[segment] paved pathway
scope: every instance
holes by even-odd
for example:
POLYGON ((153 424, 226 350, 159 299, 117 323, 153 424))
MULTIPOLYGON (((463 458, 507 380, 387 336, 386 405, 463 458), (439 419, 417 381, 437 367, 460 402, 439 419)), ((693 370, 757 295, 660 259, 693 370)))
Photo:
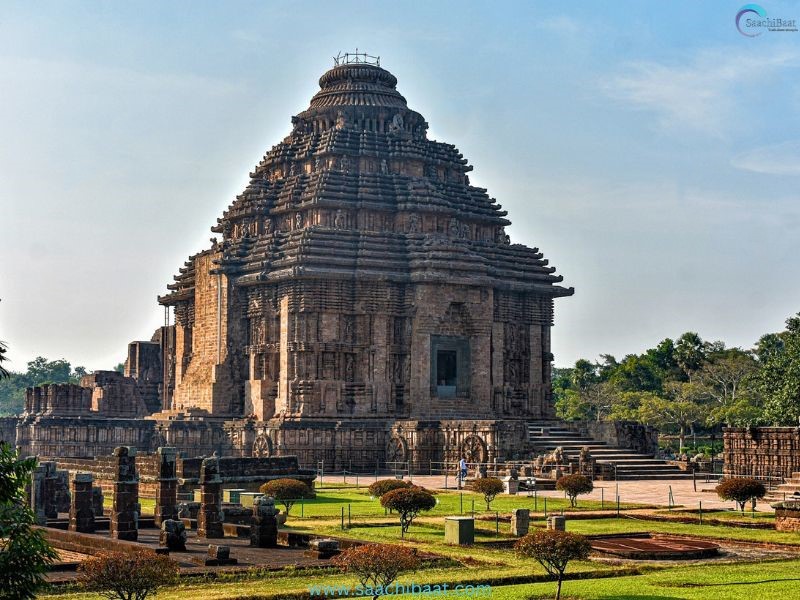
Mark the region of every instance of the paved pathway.
MULTIPOLYGON (((706 483, 704 478, 698 477, 695 488, 692 479, 625 481, 616 482, 610 481, 596 481, 594 490, 591 494, 580 496, 583 498, 613 503, 618 488, 621 502, 668 506, 671 488, 674 505, 682 505, 688 508, 698 508, 701 501, 704 509, 734 509, 734 502, 721 502, 714 492, 715 482, 706 483)), ((445 476, 413 476, 414 483, 433 489, 445 489, 445 476)), ((365 486, 375 480, 375 475, 359 475, 358 483, 365 486)), ((553 490, 547 491, 538 491, 538 496, 563 497, 563 492, 553 490)), ((346 480, 341 475, 330 476, 326 475, 323 482, 341 483, 346 480)), ((757 511, 774 512, 767 502, 760 502, 757 507, 757 511)), ((456 482, 454 477, 447 477, 447 489, 455 489, 456 482)), ((346 478, 347 483, 356 483, 356 477, 349 474, 346 478)), ((379 475, 378 478, 386 478, 392 475, 379 475)))

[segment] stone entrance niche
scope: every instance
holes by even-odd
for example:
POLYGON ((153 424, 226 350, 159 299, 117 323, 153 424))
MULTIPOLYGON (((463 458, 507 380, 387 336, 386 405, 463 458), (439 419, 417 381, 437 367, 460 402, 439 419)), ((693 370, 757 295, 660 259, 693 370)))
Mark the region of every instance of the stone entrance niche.
POLYGON ((470 347, 468 338, 451 336, 431 336, 431 394, 439 398, 468 397, 470 392, 470 347))

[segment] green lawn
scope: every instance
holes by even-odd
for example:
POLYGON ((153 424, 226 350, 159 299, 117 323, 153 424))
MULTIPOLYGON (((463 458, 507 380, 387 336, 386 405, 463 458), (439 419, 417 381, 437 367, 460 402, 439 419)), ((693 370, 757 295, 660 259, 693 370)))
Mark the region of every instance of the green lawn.
MULTIPOLYGON (((649 573, 642 575, 565 582, 562 589, 562 598, 633 600, 671 600, 675 599, 700 600, 739 600, 743 599, 762 600, 784 600, 800 597, 800 560, 730 565, 712 565, 679 567, 649 573)), ((556 583, 539 583, 492 588, 491 600, 516 600, 526 598, 553 598, 556 583)), ((456 593, 449 597, 459 597, 456 593)))

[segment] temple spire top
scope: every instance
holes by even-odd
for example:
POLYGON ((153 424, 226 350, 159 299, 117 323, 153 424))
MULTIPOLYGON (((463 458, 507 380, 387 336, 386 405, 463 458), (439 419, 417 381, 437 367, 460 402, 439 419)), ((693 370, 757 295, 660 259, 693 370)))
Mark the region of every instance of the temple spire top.
POLYGON ((359 53, 357 47, 354 53, 345 52, 345 53, 340 52, 335 56, 333 58, 334 62, 334 66, 338 66, 350 64, 366 64, 380 67, 380 57, 369 55, 366 53, 359 53))

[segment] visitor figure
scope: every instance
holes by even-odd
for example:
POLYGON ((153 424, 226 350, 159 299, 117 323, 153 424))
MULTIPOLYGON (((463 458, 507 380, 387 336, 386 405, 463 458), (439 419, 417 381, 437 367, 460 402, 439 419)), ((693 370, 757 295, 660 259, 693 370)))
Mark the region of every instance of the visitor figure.
POLYGON ((459 488, 461 488, 467 476, 467 464, 466 460, 464 456, 462 456, 459 462, 459 488))

